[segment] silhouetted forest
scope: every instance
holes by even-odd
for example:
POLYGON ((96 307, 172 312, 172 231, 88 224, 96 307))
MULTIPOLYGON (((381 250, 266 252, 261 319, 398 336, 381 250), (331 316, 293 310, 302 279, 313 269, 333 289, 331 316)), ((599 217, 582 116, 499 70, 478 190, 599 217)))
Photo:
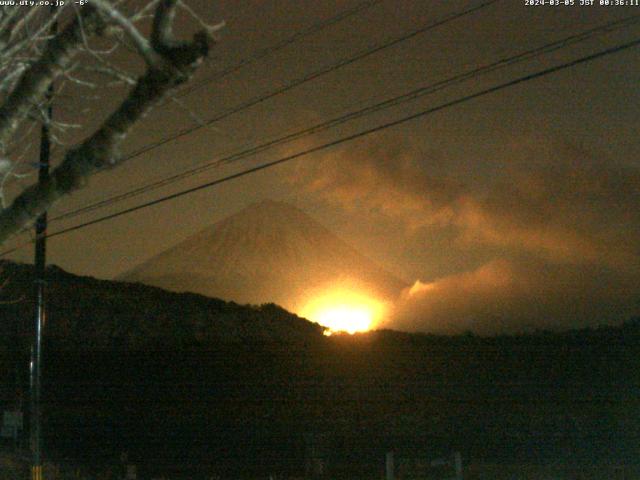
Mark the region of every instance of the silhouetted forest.
MULTIPOLYGON (((484 337, 469 334, 454 337, 381 331, 366 334, 322 336, 322 328, 272 305, 243 306, 193 294, 169 293, 153 287, 77 277, 52 266, 48 271, 49 314, 45 339, 45 431, 47 450, 52 457, 109 462, 124 450, 151 470, 180 465, 237 475, 268 471, 290 473, 302 470, 310 439, 322 439, 330 467, 338 473, 381 471, 380 459, 388 448, 407 455, 461 451, 466 461, 518 462, 635 462, 640 452, 640 320, 594 329, 484 337)), ((26 388, 29 342, 34 315, 29 297, 32 287, 31 267, 4 262, 1 276, 7 281, 0 293, 2 406, 11 406, 26 388)))

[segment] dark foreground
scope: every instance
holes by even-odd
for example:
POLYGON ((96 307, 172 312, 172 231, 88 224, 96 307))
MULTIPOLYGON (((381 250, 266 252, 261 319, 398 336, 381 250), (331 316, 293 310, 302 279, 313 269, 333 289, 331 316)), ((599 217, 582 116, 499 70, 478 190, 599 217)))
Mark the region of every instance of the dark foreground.
MULTIPOLYGON (((91 478, 120 475, 125 462, 137 466, 139 478, 277 478, 301 478, 322 468, 326 478, 384 478, 386 452, 393 451, 401 478, 441 478, 418 466, 461 451, 465 478, 640 478, 637 465, 640 454, 640 321, 631 321, 616 327, 495 337, 415 335, 386 331, 360 335, 323 337, 319 327, 274 306, 246 307, 194 295, 174 294, 148 287, 78 278, 58 270, 52 271, 51 308, 45 341, 44 404, 45 456, 50 463, 91 478)), ((31 289, 28 269, 4 265, 12 281, 2 289, 0 352, 0 408, 26 408, 28 353, 32 312, 28 302, 13 301, 31 289)))

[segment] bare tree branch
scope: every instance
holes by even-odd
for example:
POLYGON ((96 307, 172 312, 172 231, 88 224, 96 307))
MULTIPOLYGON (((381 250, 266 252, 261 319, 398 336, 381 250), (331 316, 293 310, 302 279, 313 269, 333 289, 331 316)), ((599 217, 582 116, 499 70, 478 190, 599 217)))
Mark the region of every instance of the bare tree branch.
MULTIPOLYGON (((24 72, 17 85, 0 108, 0 151, 5 149, 9 141, 29 114, 33 106, 41 102, 54 79, 63 74, 70 65, 72 59, 82 41, 81 32, 81 20, 79 16, 73 21, 59 34, 49 41, 40 59, 24 72)), ((85 29, 95 30, 102 25, 102 21, 93 8, 88 8, 84 24, 85 29)))
POLYGON ((114 81, 107 85, 118 84, 127 84, 132 86, 136 84, 136 79, 132 76, 122 70, 117 68, 112 65, 104 64, 106 65, 85 68, 85 72, 86 71, 98 74, 112 78, 114 81))
POLYGON ((108 1, 104 0, 92 0, 92 4, 98 9, 105 14, 126 33, 139 53, 144 58, 148 65, 157 67, 162 60, 160 56, 151 46, 148 41, 138 30, 132 22, 128 19, 108 1))
MULTIPOLYGON (((148 64, 147 69, 121 104, 94 133, 83 142, 66 153, 62 162, 52 173, 48 181, 31 186, 22 192, 7 209, 0 212, 0 243, 32 222, 61 197, 83 186, 92 174, 119 163, 119 147, 134 125, 165 97, 181 84, 189 80, 208 53, 211 37, 207 31, 198 32, 190 42, 181 42, 173 38, 172 25, 176 4, 176 0, 160 0, 154 14, 150 45, 159 61, 148 64)), ((69 65, 71 52, 82 42, 79 19, 51 41, 43 55, 48 61, 38 63, 38 68, 33 72, 34 67, 25 73, 16 89, 22 92, 22 96, 15 96, 15 90, 10 97, 13 104, 28 111, 24 104, 30 105, 24 96, 34 100, 40 100, 53 78, 62 74, 69 65)), ((10 117, 5 104, 0 110, 0 141, 7 141, 15 130, 16 117, 10 117)), ((97 15, 93 14, 83 18, 87 30, 87 21, 91 22, 91 29, 96 30, 100 25, 97 15)))

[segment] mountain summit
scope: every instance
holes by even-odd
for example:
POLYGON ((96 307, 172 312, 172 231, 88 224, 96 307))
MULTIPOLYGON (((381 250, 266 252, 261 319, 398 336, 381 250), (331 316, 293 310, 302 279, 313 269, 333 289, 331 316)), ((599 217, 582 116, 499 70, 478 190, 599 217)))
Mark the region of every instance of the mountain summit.
POLYGON ((157 255, 120 277, 121 280, 144 283, 174 291, 188 291, 243 303, 261 304, 273 302, 295 311, 312 292, 338 285, 347 285, 385 300, 393 298, 407 285, 358 252, 299 209, 285 203, 273 201, 264 201, 250 206, 207 228, 169 249, 157 255))

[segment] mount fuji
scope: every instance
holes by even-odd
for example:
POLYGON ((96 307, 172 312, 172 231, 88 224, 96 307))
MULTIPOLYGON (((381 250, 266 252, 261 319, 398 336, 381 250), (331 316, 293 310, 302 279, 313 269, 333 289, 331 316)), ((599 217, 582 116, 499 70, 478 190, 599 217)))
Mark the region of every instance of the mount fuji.
POLYGON ((302 302, 312 293, 335 286, 347 286, 385 301, 392 301, 407 284, 386 271, 350 246, 302 211, 288 204, 269 200, 254 204, 208 227, 120 276, 119 280, 141 283, 179 292, 187 291, 238 302, 256 304, 275 303, 293 311, 299 309, 302 302))

